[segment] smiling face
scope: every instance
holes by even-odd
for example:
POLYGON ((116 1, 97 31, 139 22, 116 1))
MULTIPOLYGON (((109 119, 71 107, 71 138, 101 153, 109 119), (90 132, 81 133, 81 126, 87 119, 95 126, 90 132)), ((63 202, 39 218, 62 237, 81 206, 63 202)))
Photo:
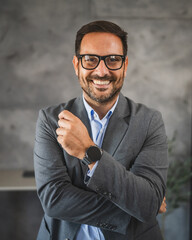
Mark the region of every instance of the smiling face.
MULTIPOLYGON (((92 102, 102 103, 115 102, 120 91, 123 85, 124 77, 125 77, 128 63, 128 59, 127 56, 125 62, 120 70, 113 71, 108 69, 102 59, 96 69, 91 70, 87 70, 82 67, 80 59, 74 56, 73 62, 76 74, 78 76, 81 87, 83 91, 84 96, 87 102, 92 102)), ((110 55, 123 55, 123 48, 122 43, 120 38, 115 35, 111 33, 93 32, 94 33, 89 33, 84 36, 81 43, 80 54, 93 54, 101 56, 110 55)))

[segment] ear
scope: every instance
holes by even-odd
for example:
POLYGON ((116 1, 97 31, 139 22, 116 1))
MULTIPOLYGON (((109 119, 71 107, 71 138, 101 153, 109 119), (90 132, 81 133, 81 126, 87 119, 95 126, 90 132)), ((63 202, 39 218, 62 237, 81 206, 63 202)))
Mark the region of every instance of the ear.
POLYGON ((78 76, 78 68, 79 62, 77 56, 74 56, 72 61, 76 75, 78 76))
POLYGON ((128 65, 128 56, 126 56, 125 63, 124 74, 125 78, 126 76, 128 65))

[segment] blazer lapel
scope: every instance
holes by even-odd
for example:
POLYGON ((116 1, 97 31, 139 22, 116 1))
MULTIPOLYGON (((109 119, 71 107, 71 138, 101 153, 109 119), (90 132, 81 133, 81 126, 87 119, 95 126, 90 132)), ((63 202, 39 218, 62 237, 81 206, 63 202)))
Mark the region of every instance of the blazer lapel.
POLYGON ((114 155, 118 147, 126 133, 128 129, 129 119, 130 112, 130 108, 128 102, 125 97, 121 94, 119 96, 119 100, 115 110, 114 110, 113 114, 110 119, 108 126, 106 130, 105 136, 103 142, 102 148, 106 151, 111 155, 114 155))
POLYGON ((91 128, 89 121, 89 120, 86 109, 85 108, 82 97, 79 97, 75 99, 72 109, 70 111, 82 121, 86 127, 89 133, 90 137, 92 137, 91 128))

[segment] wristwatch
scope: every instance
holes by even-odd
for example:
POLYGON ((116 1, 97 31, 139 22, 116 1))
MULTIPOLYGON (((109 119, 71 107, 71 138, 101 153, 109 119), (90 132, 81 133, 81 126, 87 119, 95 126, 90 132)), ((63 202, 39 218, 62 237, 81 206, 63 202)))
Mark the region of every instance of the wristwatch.
POLYGON ((100 160, 102 155, 102 148, 101 150, 98 146, 94 145, 96 146, 90 146, 87 150, 83 159, 82 158, 82 162, 86 165, 90 165, 90 164, 100 160))

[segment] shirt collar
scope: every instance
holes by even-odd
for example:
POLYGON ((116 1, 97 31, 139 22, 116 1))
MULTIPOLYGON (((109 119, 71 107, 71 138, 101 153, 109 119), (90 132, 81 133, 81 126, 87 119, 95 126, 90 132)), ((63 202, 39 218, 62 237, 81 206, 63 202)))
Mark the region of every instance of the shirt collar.
MULTIPOLYGON (((90 121, 91 121, 96 118, 99 119, 98 115, 97 114, 93 109, 87 102, 84 97, 83 95, 83 102, 88 115, 90 121)), ((119 95, 115 103, 112 107, 107 113, 101 121, 106 118, 109 119, 113 113, 115 109, 119 99, 119 95)))

